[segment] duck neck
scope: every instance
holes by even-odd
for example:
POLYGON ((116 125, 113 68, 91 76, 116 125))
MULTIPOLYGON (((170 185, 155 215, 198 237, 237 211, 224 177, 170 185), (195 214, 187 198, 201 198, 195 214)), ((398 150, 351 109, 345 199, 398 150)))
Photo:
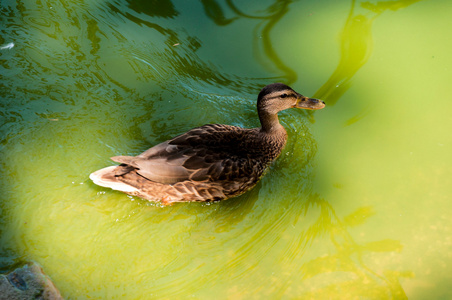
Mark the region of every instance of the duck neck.
POLYGON ((271 114, 263 112, 259 112, 259 117, 261 125, 261 132, 263 132, 269 134, 274 134, 280 132, 285 132, 284 128, 282 126, 279 122, 278 115, 276 114, 271 114))

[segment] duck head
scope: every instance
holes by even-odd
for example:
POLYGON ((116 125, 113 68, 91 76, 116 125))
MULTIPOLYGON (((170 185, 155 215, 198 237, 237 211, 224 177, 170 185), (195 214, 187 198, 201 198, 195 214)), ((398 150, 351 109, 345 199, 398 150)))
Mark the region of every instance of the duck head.
POLYGON ((259 117, 261 124, 261 131, 268 133, 285 132, 279 122, 277 114, 280 111, 291 108, 297 108, 313 110, 321 109, 326 106, 323 101, 316 99, 306 97, 298 93, 288 86, 281 83, 276 83, 265 86, 258 95, 257 108, 259 117))
POLYGON ((284 84, 280 83, 276 83, 265 86, 258 95, 258 100, 257 105, 258 111, 271 115, 276 114, 280 111, 290 108, 299 108, 303 109, 316 110, 321 109, 325 107, 325 103, 321 100, 306 97, 298 93, 288 86, 284 84))

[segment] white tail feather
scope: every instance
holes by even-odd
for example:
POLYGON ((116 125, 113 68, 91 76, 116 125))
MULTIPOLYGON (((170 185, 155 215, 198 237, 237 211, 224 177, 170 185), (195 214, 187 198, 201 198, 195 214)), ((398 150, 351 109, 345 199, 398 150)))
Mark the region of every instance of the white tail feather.
POLYGON ((127 193, 131 193, 138 192, 138 189, 117 180, 112 173, 116 166, 111 166, 99 170, 90 174, 89 177, 95 184, 100 186, 109 188, 127 193))

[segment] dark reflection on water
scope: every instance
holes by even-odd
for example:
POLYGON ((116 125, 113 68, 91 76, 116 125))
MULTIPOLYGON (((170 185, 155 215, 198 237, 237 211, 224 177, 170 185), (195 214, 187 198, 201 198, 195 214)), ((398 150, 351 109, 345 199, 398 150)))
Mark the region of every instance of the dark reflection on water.
POLYGON ((220 26, 226 26, 238 18, 236 17, 230 18, 226 18, 224 14, 223 10, 219 4, 214 0, 201 0, 202 3, 204 7, 205 14, 216 24, 220 26))
MULTIPOLYGON (((153 22, 150 22, 139 17, 131 12, 127 9, 125 9, 125 6, 120 6, 117 4, 110 3, 108 6, 111 11, 115 13, 123 16, 131 21, 136 24, 140 25, 144 25, 157 31, 163 35, 170 36, 168 37, 175 36, 175 32, 169 29, 159 25, 153 22)), ((132 5, 129 6, 136 12, 142 12, 135 9, 134 9, 132 5)), ((154 16, 148 12, 147 12, 150 16, 154 16)), ((154 11, 159 11, 157 10, 151 10, 154 11)), ((156 15, 158 14, 153 14, 156 15)))
POLYGON ((129 0, 129 7, 135 11, 141 13, 148 14, 146 15, 166 18, 173 18, 180 14, 175 8, 173 3, 169 0, 129 0))
POLYGON ((281 19, 286 15, 289 10, 289 5, 294 1, 290 0, 279 0, 275 2, 265 10, 268 14, 264 15, 253 15, 242 12, 233 2, 232 0, 226 0, 229 7, 239 16, 245 18, 262 20, 262 21, 255 30, 259 33, 254 37, 255 56, 262 59, 262 63, 266 65, 265 59, 270 60, 277 69, 284 74, 280 77, 275 77, 274 80, 279 80, 284 82, 289 85, 293 84, 297 79, 297 73, 282 61, 274 48, 270 34, 271 32, 281 19), (259 52, 263 51, 263 55, 259 52))
MULTIPOLYGON (((142 69, 140 76, 150 76, 145 73, 154 73, 148 78, 158 82, 162 85, 179 84, 183 82, 191 86, 195 80, 197 85, 204 83, 207 87, 213 85, 223 87, 240 92, 246 91, 255 93, 263 84, 261 79, 247 78, 240 77, 233 74, 226 74, 222 72, 214 65, 203 60, 196 52, 203 46, 203 42, 195 35, 188 34, 178 28, 164 27, 158 24, 158 20, 154 20, 154 18, 146 18, 141 15, 138 15, 117 3, 108 5, 111 11, 124 17, 134 23, 156 30, 162 36, 149 40, 153 47, 149 47, 145 53, 143 50, 128 49, 129 55, 137 60, 136 64, 146 64, 149 68, 142 69), (157 42, 163 38, 163 45, 157 42)), ((224 21, 220 7, 213 1, 203 2, 207 15, 222 26, 226 25, 232 20, 224 21)), ((155 15, 158 8, 154 7, 154 14, 149 11, 145 12, 150 16, 155 15)))

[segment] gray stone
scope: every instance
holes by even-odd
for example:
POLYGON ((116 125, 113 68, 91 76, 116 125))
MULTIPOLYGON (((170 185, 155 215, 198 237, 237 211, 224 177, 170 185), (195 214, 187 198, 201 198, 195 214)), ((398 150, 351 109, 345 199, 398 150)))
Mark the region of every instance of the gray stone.
POLYGON ((33 299, 52 300, 63 299, 60 293, 48 276, 45 275, 41 267, 35 263, 29 263, 7 274, 0 274, 0 300, 29 300, 33 299))

